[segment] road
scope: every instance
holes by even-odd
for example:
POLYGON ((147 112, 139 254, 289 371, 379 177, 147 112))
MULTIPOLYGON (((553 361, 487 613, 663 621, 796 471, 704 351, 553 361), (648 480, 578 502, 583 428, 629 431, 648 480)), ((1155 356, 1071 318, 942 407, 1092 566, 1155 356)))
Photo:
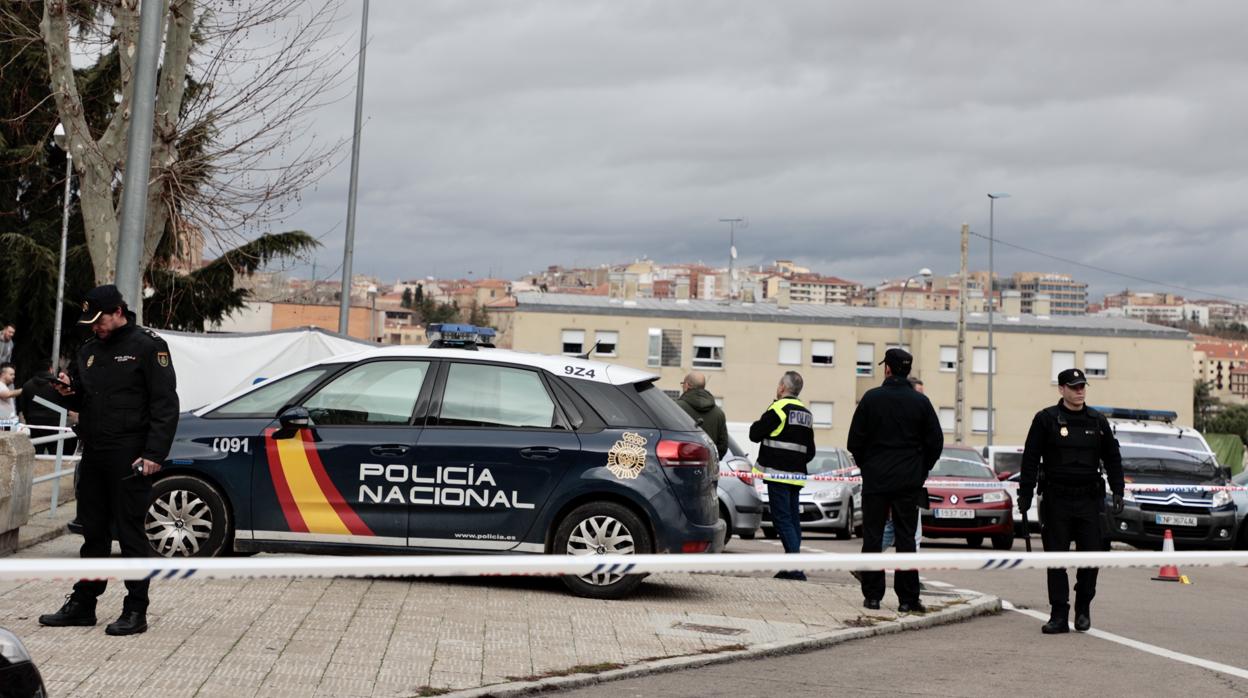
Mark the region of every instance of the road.
MULTIPOLYGON (((1248 695, 1248 612, 1244 611, 1248 571, 1242 568, 1182 569, 1193 580, 1191 585, 1150 581, 1156 571, 1116 569, 1102 571, 1093 610, 1093 633, 1045 636, 1039 632, 1048 611, 1044 574, 1033 571, 941 572, 923 576, 928 589, 965 588, 997 595, 1016 609, 954 625, 852 642, 815 652, 651 676, 610 684, 610 695, 646 696, 878 694, 960 696, 1120 694, 1124 695, 1248 695)), ((840 541, 809 534, 803 545, 811 552, 859 552, 860 540, 840 541)), ((726 553, 777 552, 779 543, 762 539, 747 541, 733 538, 726 553)), ((966 545, 924 541, 924 550, 964 550, 966 545)), ((846 573, 812 573, 811 578, 846 581, 846 573)), ((568 692, 572 695, 600 695, 605 686, 568 692)))

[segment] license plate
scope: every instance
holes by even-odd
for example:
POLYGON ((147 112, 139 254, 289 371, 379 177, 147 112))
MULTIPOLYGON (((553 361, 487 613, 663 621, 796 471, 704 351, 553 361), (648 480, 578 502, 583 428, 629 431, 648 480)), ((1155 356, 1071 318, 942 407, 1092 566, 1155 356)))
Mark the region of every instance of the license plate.
POLYGON ((1198 524, 1196 516, 1192 516, 1165 514, 1156 514, 1156 523, 1164 525, 1187 526, 1196 527, 1198 524))
POLYGON ((971 519, 975 518, 975 511, 972 509, 958 509, 938 508, 934 510, 935 514, 935 518, 954 519, 971 519))

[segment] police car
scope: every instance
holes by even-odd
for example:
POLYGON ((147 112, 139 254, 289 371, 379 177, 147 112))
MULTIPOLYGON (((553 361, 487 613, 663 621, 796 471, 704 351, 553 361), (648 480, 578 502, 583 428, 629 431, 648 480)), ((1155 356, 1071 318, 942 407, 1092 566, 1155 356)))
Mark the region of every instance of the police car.
MULTIPOLYGON (((492 348, 493 330, 464 325, 430 325, 430 347, 386 347, 324 360, 262 383, 182 416, 173 447, 156 480, 145 527, 153 550, 163 556, 200 556, 262 551, 334 553, 544 553, 577 555, 717 552, 725 536, 716 501, 718 470, 715 447, 696 425, 654 382, 658 376, 626 367, 568 357, 524 353, 492 348)), ((642 576, 606 573, 564 579, 574 593, 599 598, 619 598, 639 585, 642 576)))

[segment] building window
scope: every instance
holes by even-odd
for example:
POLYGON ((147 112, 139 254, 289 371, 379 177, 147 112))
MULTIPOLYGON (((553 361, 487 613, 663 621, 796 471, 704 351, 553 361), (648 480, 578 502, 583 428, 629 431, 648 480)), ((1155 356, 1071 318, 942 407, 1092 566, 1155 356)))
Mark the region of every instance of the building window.
POLYGON ((648 336, 647 367, 679 367, 681 362, 682 344, 681 330, 665 330, 657 328, 650 328, 648 336))
POLYGON ((812 340, 811 347, 811 363, 816 366, 833 366, 835 362, 835 342, 828 340, 812 340))
POLYGON ((956 419, 954 408, 940 407, 938 413, 939 421, 943 432, 954 432, 956 419))
MULTIPOLYGON (((973 349, 973 359, 972 372, 979 374, 987 374, 989 371, 989 350, 985 347, 977 347, 973 349)), ((992 360, 991 373, 996 374, 995 355, 996 351, 994 347, 992 354, 992 360)))
POLYGON ((607 331, 597 330, 595 336, 597 347, 594 353, 599 356, 609 357, 613 357, 617 355, 618 336, 618 331, 607 331))
POLYGON ((801 357, 802 341, 798 339, 780 339, 778 350, 778 363, 782 365, 801 365, 801 357))
POLYGON ((856 375, 862 377, 868 377, 873 375, 874 365, 874 344, 859 344, 857 348, 856 375))
POLYGON ((1057 351, 1053 351, 1051 357, 1051 381, 1056 385, 1058 375, 1061 371, 1075 367, 1075 352, 1057 351))
POLYGON ((1084 371, 1087 377, 1102 378, 1107 378, 1108 372, 1108 357, 1107 353, 1101 352, 1085 352, 1084 358, 1085 362, 1084 371))
POLYGON ((721 369, 723 366, 724 336, 716 336, 694 335, 692 339, 694 351, 692 365, 695 368, 721 369))
POLYGON ((810 402, 810 409, 813 419, 813 423, 815 427, 831 427, 833 423, 833 403, 829 402, 810 402))
POLYGON ((584 352, 585 330, 562 330, 562 353, 569 355, 577 355, 584 352))
POLYGON ((947 372, 955 371, 957 366, 957 347, 953 346, 941 346, 940 351, 939 370, 947 372))
MULTIPOLYGON (((972 431, 975 433, 987 433, 988 429, 988 410, 984 408, 972 408, 972 431)), ((996 427, 995 410, 994 410, 994 432, 996 427)))

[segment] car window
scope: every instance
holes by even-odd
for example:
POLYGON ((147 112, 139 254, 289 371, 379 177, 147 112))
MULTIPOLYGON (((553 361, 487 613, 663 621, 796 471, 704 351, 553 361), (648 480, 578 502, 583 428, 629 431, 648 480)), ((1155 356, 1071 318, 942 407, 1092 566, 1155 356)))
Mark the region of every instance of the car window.
POLYGON ((253 390, 210 412, 205 416, 227 418, 250 417, 261 417, 274 418, 282 407, 286 405, 302 391, 330 371, 331 366, 318 366, 275 380, 264 383, 253 390))
POLYGON ((424 361, 376 361, 357 365, 334 378, 303 403, 316 426, 388 424, 406 424, 410 422, 416 401, 429 368, 429 363, 424 361))
POLYGON ((456 363, 451 365, 446 381, 438 423, 445 426, 514 427, 531 427, 550 428, 560 426, 555 405, 537 373, 529 370, 483 364, 456 363))
POLYGON ((995 471, 999 472, 1016 472, 1021 470, 1022 454, 1014 452, 997 452, 993 453, 995 471))
MULTIPOLYGON (((699 430, 697 423, 672 399, 661 390, 655 387, 652 381, 633 384, 638 397, 654 418, 657 426, 662 429, 676 431, 695 431, 699 430)), ((629 386, 624 386, 623 390, 627 390, 629 386)))
POLYGON ((817 450, 815 455, 808 464, 807 469, 808 474, 818 474, 827 473, 840 470, 846 467, 842 463, 839 455, 836 450, 817 450))
MULTIPOLYGON (((610 384, 578 379, 567 379, 563 382, 589 403, 607 425, 613 427, 654 428, 653 421, 638 404, 627 398, 621 391, 620 387, 610 384)), ((624 386, 631 390, 631 386, 624 386)))
POLYGON ((961 477, 979 479, 995 479, 994 475, 986 466, 973 461, 947 457, 942 456, 930 471, 930 477, 961 477))
POLYGON ((1122 444, 1135 444, 1163 446, 1211 453, 1210 449, 1201 438, 1192 432, 1181 433, 1152 432, 1134 431, 1119 429, 1115 432, 1116 439, 1122 444))

